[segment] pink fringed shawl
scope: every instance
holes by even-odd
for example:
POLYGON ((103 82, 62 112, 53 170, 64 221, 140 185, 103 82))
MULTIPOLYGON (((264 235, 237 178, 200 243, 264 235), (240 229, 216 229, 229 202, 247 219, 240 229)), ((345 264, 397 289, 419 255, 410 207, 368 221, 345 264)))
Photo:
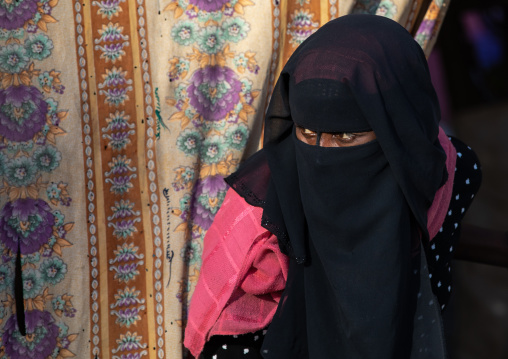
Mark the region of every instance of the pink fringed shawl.
MULTIPOLYGON (((201 273, 191 301, 185 335, 184 344, 195 357, 199 356, 206 341, 213 335, 237 335, 256 331, 266 327, 271 322, 287 278, 288 258, 280 252, 276 237, 261 226, 262 209, 248 204, 231 188, 227 193, 225 200, 205 238, 201 273)), ((456 151, 444 132, 440 127, 439 138, 440 142, 447 155, 448 180, 438 191, 428 212, 428 229, 430 238, 434 238, 445 219, 451 197, 455 171, 456 151)))

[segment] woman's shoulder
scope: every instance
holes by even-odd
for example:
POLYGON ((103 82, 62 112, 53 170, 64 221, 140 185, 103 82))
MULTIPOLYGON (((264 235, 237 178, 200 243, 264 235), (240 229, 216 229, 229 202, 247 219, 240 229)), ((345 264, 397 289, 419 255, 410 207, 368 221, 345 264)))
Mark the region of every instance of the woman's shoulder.
POLYGON ((214 219, 213 223, 206 233, 204 241, 203 257, 206 257, 208 253, 215 251, 218 246, 222 246, 229 243, 234 242, 236 247, 248 249, 251 246, 254 239, 268 231, 261 226, 262 208, 256 207, 249 204, 235 191, 230 188, 227 192, 224 200, 214 219))
POLYGON ((251 226, 256 228, 261 231, 265 231, 267 230, 261 227, 262 208, 254 206, 250 204, 232 188, 229 188, 226 194, 224 201, 221 206, 214 219, 212 226, 228 227, 240 225, 251 226))

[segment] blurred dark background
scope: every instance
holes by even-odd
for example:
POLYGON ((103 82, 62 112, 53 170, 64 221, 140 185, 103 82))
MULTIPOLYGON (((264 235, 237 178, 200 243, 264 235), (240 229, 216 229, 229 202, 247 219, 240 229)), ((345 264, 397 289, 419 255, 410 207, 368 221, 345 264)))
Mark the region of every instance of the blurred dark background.
MULTIPOLYGON (((508 1, 472 0, 452 0, 435 47, 428 61, 436 88, 440 98, 443 120, 442 124, 448 132, 455 135, 473 148, 480 158, 483 171, 483 181, 482 186, 466 217, 464 222, 491 229, 508 231, 508 1)), ((508 359, 508 268, 455 260, 455 285, 451 305, 445 313, 445 324, 451 359, 508 359)))

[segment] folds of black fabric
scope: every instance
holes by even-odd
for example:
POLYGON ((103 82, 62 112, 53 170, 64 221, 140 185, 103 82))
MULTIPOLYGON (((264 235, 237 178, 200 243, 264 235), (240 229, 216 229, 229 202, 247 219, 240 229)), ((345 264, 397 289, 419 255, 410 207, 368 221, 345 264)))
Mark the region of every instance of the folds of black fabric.
MULTIPOLYGON (((293 133, 282 145, 292 148, 297 164, 296 176, 304 214, 303 236, 308 247, 306 265, 292 265, 284 296, 265 339, 262 352, 265 358, 408 358, 411 350, 411 339, 418 286, 412 273, 418 268, 419 256, 412 255, 412 244, 419 244, 418 230, 403 194, 377 141, 359 146, 344 148, 324 148, 309 145, 297 140, 293 133), (296 325, 286 325, 292 321, 297 321, 296 325)), ((296 217, 287 217, 286 222, 291 229, 297 226, 296 217)))
POLYGON ((420 283, 421 273, 427 269, 421 260, 420 238, 428 244, 427 211, 438 188, 446 181, 445 154, 438 140, 439 105, 431 83, 424 54, 405 29, 391 20, 376 16, 352 15, 331 21, 302 43, 287 63, 274 90, 266 117, 264 150, 228 179, 228 183, 250 203, 263 207, 262 225, 277 236, 282 250, 291 256, 288 284, 263 344, 262 355, 266 358, 345 358, 349 359, 444 358, 439 317, 427 277, 424 283, 420 283), (296 125, 318 132, 349 132, 373 130, 378 141, 353 148, 322 148, 301 143, 293 136, 296 125), (436 313, 422 334, 417 318, 421 315, 430 319, 427 306, 436 313), (267 187, 253 185, 253 178, 262 178, 267 187), (418 295, 430 304, 422 307, 418 295), (426 334, 434 340, 422 342, 426 334))

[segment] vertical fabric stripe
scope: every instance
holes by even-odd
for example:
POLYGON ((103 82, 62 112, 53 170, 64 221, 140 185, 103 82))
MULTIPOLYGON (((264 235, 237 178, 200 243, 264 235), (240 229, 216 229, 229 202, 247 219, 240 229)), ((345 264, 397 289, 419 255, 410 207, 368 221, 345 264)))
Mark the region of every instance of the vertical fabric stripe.
POLYGON ((91 26, 91 5, 89 0, 85 0, 82 4, 76 0, 75 5, 75 12, 81 10, 84 21, 84 45, 77 50, 84 52, 83 59, 86 63, 88 74, 87 78, 82 80, 82 84, 88 82, 86 88, 82 90, 83 107, 89 107, 90 114, 83 110, 83 121, 86 128, 83 133, 90 132, 92 135, 85 135, 84 142, 85 146, 84 150, 87 164, 87 172, 93 174, 87 187, 90 191, 88 198, 90 202, 88 206, 90 221, 89 231, 97 233, 90 238, 90 251, 98 259, 98 268, 91 267, 91 281, 92 293, 98 292, 97 300, 92 303, 92 319, 91 334, 93 347, 92 352, 92 358, 98 356, 109 359, 109 343, 107 339, 109 330, 109 311, 108 306, 104 304, 108 295, 108 278, 104 269, 108 268, 106 252, 106 221, 104 207, 104 197, 99 195, 103 190, 102 164, 100 144, 100 130, 98 121, 99 113, 97 101, 97 87, 95 71, 95 63, 92 50, 93 38, 91 26), (96 195, 91 198, 90 194, 95 190, 96 195), (91 210, 94 206, 96 210, 91 210))
POLYGON ((137 3, 129 1, 130 20, 132 39, 132 53, 134 69, 134 86, 137 102, 145 104, 136 108, 139 129, 146 128, 146 131, 138 131, 138 153, 140 184, 141 190, 141 201, 143 210, 143 224, 146 229, 144 236, 145 252, 155 254, 146 257, 146 265, 145 278, 147 286, 148 296, 152 300, 147 300, 147 319, 148 327, 155 330, 148 330, 148 348, 157 348, 157 358, 164 358, 164 346, 163 329, 164 325, 162 303, 163 303, 161 261, 162 254, 159 221, 159 200, 157 194, 156 160, 154 151, 155 125, 153 115, 152 98, 152 86, 148 56, 148 44, 146 39, 145 18, 145 11, 143 0, 138 0, 137 3))
POLYGON ((327 23, 330 19, 330 7, 329 0, 321 0, 319 5, 320 7, 320 25, 322 26, 327 23))

